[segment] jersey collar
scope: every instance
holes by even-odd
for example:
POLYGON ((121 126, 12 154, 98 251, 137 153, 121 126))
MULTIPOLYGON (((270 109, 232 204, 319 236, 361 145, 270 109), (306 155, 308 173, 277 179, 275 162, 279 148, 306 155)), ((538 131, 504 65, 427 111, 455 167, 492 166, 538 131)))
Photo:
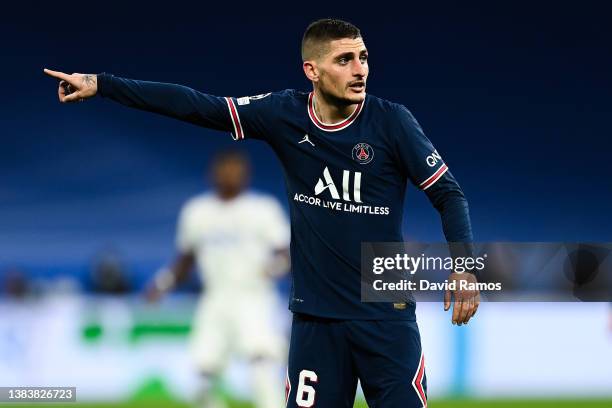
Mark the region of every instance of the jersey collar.
POLYGON ((320 129, 326 131, 332 132, 341 130, 347 127, 352 123, 353 123, 360 113, 363 108, 364 102, 360 102, 351 115, 345 119, 339 122, 331 124, 322 122, 317 117, 314 108, 314 92, 310 92, 308 98, 308 114, 312 122, 320 129))

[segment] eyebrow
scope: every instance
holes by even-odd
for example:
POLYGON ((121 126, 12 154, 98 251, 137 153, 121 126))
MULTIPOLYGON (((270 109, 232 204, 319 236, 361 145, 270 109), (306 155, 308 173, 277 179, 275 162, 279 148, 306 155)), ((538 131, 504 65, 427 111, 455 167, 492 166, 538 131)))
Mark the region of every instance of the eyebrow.
MULTIPOLYGON (((352 59, 354 54, 353 52, 345 52, 343 53, 338 55, 333 59, 338 60, 342 58, 352 59)), ((360 57, 361 56, 368 53, 368 51, 366 50, 361 50, 359 53, 360 57)))

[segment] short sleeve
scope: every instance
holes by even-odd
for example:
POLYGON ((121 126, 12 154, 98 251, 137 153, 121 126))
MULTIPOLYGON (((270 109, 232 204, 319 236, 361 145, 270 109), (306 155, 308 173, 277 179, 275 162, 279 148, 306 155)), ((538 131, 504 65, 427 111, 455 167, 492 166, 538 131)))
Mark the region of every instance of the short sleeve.
POLYGON ((176 246, 179 252, 183 253, 187 253, 195 251, 197 244, 197 232, 196 227, 194 224, 192 207, 188 203, 181 209, 178 220, 176 235, 176 246))
POLYGON ((399 105, 397 113, 398 118, 394 122, 396 126, 395 132, 397 137, 397 149, 399 156, 400 167, 406 176, 411 182, 422 190, 426 190, 433 185, 448 171, 448 167, 444 162, 441 156, 424 133, 421 127, 409 110, 403 106, 399 105))

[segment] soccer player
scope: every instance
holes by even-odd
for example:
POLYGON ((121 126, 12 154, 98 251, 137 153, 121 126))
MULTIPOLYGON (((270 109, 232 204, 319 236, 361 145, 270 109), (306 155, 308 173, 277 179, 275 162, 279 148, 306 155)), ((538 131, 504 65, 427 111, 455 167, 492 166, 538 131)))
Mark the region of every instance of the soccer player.
MULTIPOLYGON (((206 127, 230 132, 235 140, 250 138, 267 141, 283 165, 291 214, 291 257, 293 284, 289 302, 293 317, 286 388, 287 407, 326 408, 352 407, 359 378, 369 407, 400 408, 426 406, 426 378, 414 302, 402 304, 360 302, 360 242, 402 241, 401 229, 405 188, 408 180, 424 191, 441 216, 444 234, 448 242, 471 242, 472 235, 467 202, 457 182, 412 115, 404 106, 365 94, 368 75, 368 51, 358 27, 340 20, 325 19, 314 22, 307 28, 302 41, 303 71, 313 85, 313 92, 288 90, 249 97, 217 97, 177 85, 126 79, 107 74, 68 74, 46 70, 48 74, 61 80, 58 91, 60 102, 73 102, 99 95, 124 105, 165 115, 206 127)), ((478 308, 479 294, 474 291, 455 291, 452 319, 455 324, 466 324, 478 308)), ((444 310, 451 308, 451 293, 447 292, 444 299, 444 310)), ((454 272, 449 279, 458 279, 454 272)))
POLYGON ((283 210, 277 200, 271 197, 246 191, 250 177, 250 165, 245 155, 237 151, 226 151, 214 156, 211 175, 215 191, 197 196, 186 203, 180 212, 176 241, 179 254, 175 262, 158 273, 147 293, 149 300, 156 300, 186 277, 197 262, 206 290, 196 309, 193 332, 191 338, 191 351, 201 375, 202 385, 197 399, 200 406, 207 408, 225 407, 222 396, 217 395, 215 384, 219 382, 232 352, 248 359, 250 364, 253 394, 253 399, 259 408, 280 408, 283 404, 279 369, 285 359, 286 341, 275 321, 277 314, 277 298, 273 279, 288 270, 290 230, 283 210))

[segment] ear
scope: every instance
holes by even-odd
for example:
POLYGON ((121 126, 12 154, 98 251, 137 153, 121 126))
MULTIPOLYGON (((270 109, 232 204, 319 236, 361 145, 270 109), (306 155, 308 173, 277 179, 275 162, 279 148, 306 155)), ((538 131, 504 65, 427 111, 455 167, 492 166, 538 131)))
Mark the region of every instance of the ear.
POLYGON ((306 76, 310 81, 314 82, 318 82, 319 78, 319 71, 316 65, 315 61, 308 60, 310 61, 304 61, 303 64, 303 69, 306 76))

